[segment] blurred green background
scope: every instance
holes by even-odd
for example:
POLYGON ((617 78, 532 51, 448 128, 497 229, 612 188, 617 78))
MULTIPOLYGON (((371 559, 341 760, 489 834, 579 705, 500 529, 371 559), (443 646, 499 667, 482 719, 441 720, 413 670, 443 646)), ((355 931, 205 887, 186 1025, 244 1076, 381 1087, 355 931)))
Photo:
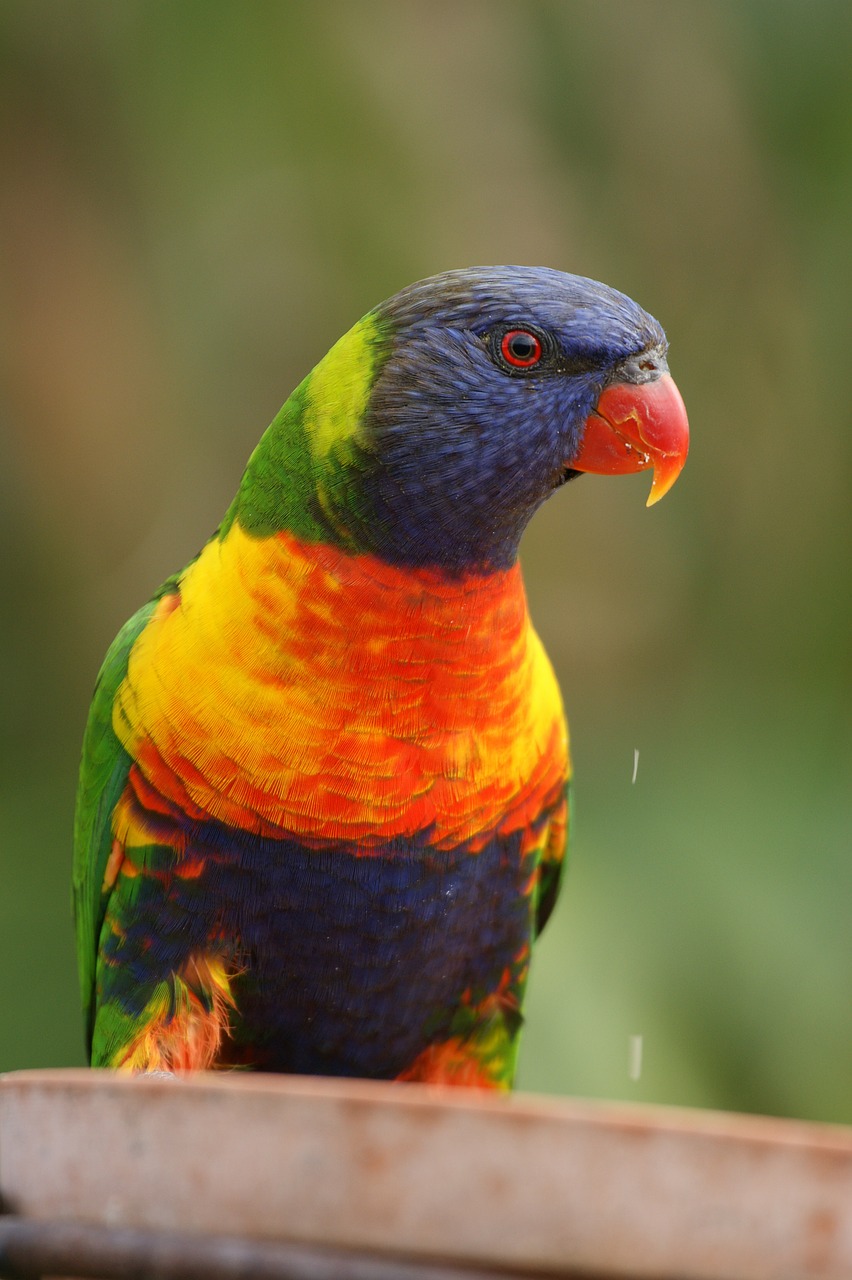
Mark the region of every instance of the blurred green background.
POLYGON ((691 461, 670 497, 647 512, 648 478, 584 479, 564 490, 534 521, 523 550, 533 615, 556 664, 572 720, 578 817, 566 894, 535 958, 520 1083, 525 1088, 852 1122, 852 685, 850 303, 852 194, 852 5, 836 2, 659 0, 284 2, 201 0, 7 0, 0 8, 0 478, 3 709, 0 751, 0 1069, 83 1061, 69 906, 71 823, 80 738, 97 666, 117 627, 215 528, 260 433, 300 377, 365 309, 411 280, 452 266, 536 262, 603 279, 635 297, 664 323, 693 428, 691 461), (628 1075, 628 1037, 643 1035, 642 1078, 628 1075))

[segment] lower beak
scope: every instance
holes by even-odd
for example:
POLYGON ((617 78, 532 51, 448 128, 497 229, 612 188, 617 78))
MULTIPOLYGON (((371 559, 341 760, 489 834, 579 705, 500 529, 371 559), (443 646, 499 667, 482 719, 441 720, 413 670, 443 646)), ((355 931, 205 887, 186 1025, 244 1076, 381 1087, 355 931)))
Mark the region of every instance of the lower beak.
POLYGON ((689 442, 688 420, 683 400, 675 383, 668 373, 651 381, 640 383, 616 382, 606 388, 586 421, 577 455, 567 463, 574 470, 608 475, 633 473, 653 468, 654 477, 647 505, 653 505, 672 487, 686 461, 689 442))

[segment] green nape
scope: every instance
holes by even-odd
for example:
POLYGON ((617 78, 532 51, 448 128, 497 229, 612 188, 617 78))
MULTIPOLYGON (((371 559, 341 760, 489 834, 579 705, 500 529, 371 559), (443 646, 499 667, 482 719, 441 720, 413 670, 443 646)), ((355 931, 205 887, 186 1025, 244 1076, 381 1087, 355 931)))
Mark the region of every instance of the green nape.
POLYGON ((235 520, 250 534, 264 538, 284 529, 307 541, 332 542, 346 547, 353 544, 346 527, 345 511, 364 499, 354 481, 366 455, 362 429, 373 385, 391 348, 391 326, 370 312, 335 344, 290 396, 264 434, 250 458, 237 493, 218 531, 223 538, 235 520))

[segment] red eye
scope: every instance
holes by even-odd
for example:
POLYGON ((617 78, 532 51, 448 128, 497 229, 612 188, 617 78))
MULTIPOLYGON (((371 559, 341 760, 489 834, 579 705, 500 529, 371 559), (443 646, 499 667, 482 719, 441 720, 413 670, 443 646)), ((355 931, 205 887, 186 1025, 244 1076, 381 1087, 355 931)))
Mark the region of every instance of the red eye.
POLYGON ((542 345, 540 339, 532 332, 520 329, 515 329, 507 332, 502 338, 500 346, 501 354, 507 363, 517 368, 526 369, 533 367, 540 361, 542 354, 542 345))

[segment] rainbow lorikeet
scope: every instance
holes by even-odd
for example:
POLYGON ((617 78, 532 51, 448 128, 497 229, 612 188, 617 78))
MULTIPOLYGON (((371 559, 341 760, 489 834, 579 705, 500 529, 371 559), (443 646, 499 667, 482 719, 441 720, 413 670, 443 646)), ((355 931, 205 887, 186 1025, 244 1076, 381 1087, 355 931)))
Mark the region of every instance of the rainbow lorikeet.
POLYGON ((666 337, 656 321, 626 296, 595 282, 544 268, 498 267, 454 271, 414 284, 370 312, 340 340, 289 397, 249 460, 236 498, 204 550, 121 628, 100 672, 85 737, 76 816, 74 890, 80 970, 92 1064, 139 1071, 228 1067, 509 1087, 513 1079, 530 949, 553 908, 567 845, 568 731, 554 674, 529 619, 517 554, 522 531, 540 503, 577 472, 624 473, 653 468, 652 503, 669 489, 684 463, 688 442, 687 414, 666 366, 666 337))

